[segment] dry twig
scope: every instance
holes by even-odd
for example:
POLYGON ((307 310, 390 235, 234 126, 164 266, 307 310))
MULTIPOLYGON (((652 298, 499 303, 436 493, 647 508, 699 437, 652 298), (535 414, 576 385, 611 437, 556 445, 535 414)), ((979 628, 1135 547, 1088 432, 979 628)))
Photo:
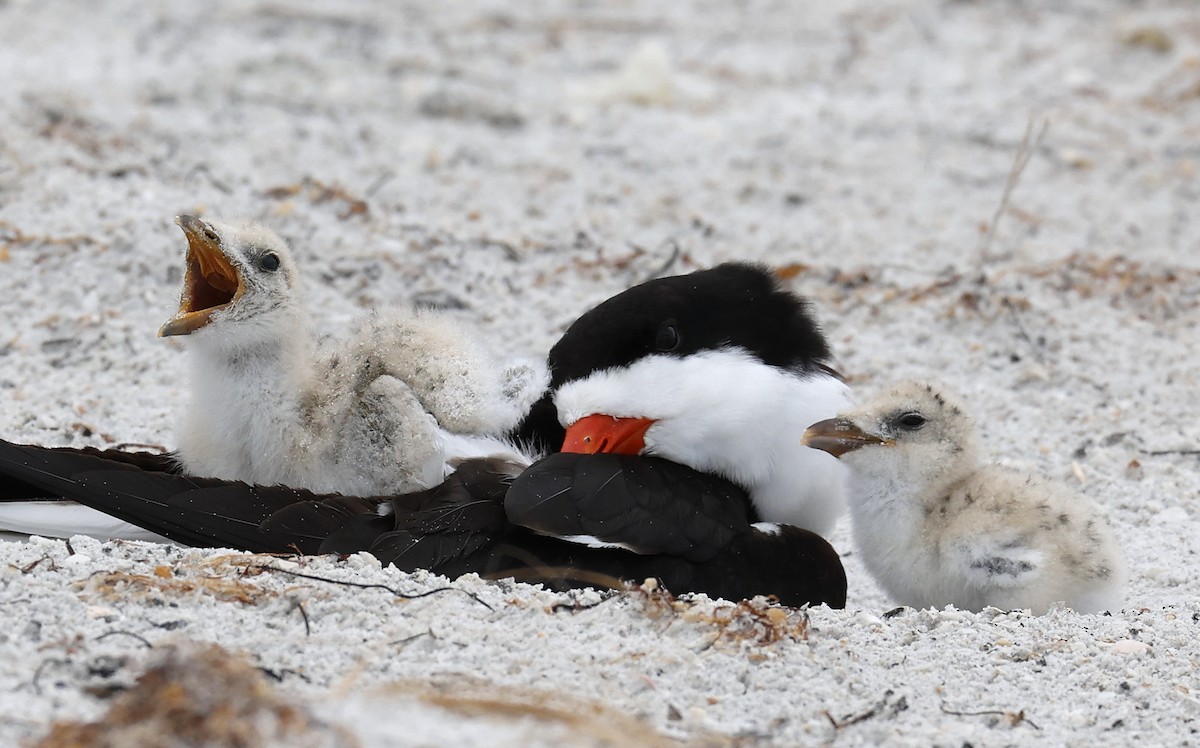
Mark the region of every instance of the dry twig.
POLYGON ((247 567, 247 569, 262 572, 276 572, 299 578, 345 586, 363 589, 380 589, 385 590, 402 599, 417 599, 445 592, 457 592, 471 598, 489 610, 494 610, 490 605, 473 593, 449 586, 432 589, 421 593, 405 593, 386 585, 378 583, 362 583, 340 580, 303 573, 270 566, 259 565, 247 567))
POLYGON ((147 649, 153 649, 154 645, 144 637, 134 632, 122 630, 112 630, 98 636, 94 641, 100 641, 112 636, 122 635, 130 637, 135 639, 144 645, 147 649))
POLYGON ((1027 717, 1023 709, 1016 712, 997 710, 963 711, 949 709, 943 704, 939 706, 943 713, 955 716, 1001 716, 1008 720, 1010 724, 1014 727, 1022 723, 1027 723, 1036 730, 1042 730, 1039 726, 1027 717))
POLYGON ((1009 200, 1033 154, 1041 143, 1049 127, 1049 120, 1043 120, 1040 128, 1034 136, 1034 120, 1030 117, 1023 137, 1019 145, 999 203, 978 250, 978 265, 980 269, 988 260, 991 245, 994 239, 999 221, 1008 208, 1009 200))
POLYGON ((836 719, 827 709, 822 712, 835 730, 840 730, 875 717, 887 709, 893 716, 908 709, 907 698, 902 695, 893 701, 894 691, 888 688, 878 703, 860 714, 849 716, 841 720, 836 719))

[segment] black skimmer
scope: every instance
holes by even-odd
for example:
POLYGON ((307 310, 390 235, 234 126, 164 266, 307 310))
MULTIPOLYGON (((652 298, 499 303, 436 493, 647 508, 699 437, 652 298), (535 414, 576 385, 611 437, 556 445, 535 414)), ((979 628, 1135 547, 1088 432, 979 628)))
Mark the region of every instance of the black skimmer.
POLYGON ((747 490, 759 515, 767 521, 793 525, 827 534, 844 508, 844 472, 833 457, 799 447, 794 439, 808 426, 850 406, 849 389, 829 366, 830 350, 805 301, 781 288, 769 269, 749 264, 727 263, 705 271, 650 281, 621 293, 579 317, 550 352, 551 386, 516 433, 518 438, 543 449, 653 455, 727 478, 747 490))
MULTIPOLYGON (((519 458, 524 456, 503 438, 544 391, 547 376, 542 367, 520 361, 501 370, 466 331, 447 318, 431 312, 391 312, 370 316, 346 342, 330 351, 319 350, 308 332, 299 276, 287 245, 277 234, 259 225, 231 226, 182 215, 176 219, 187 239, 186 266, 178 313, 160 328, 160 336, 189 336, 190 397, 174 456, 139 456, 145 469, 359 495, 405 492, 436 485, 449 473, 448 461, 502 453, 519 458)), ((35 534, 160 539, 65 502, 21 502, 0 502, 0 529, 35 534)))
POLYGON ((805 444, 839 457, 850 468, 849 495, 854 538, 867 568, 897 602, 914 607, 954 606, 975 611, 987 606, 1043 612, 1059 601, 1082 613, 1120 609, 1124 571, 1120 551, 1100 507, 1065 487, 1010 468, 983 463, 974 425, 956 395, 926 383, 907 382, 891 387, 863 407, 812 426, 804 435, 805 444))
POLYGON ((443 484, 424 492, 375 498, 318 496, 300 491, 176 476, 109 473, 102 463, 70 460, 67 453, 4 445, 0 474, 64 494, 188 544, 229 546, 256 551, 346 552, 365 549, 404 568, 428 568, 448 574, 492 571, 548 580, 544 567, 625 578, 660 576, 673 591, 698 590, 733 598, 772 592, 789 601, 845 604, 845 576, 836 554, 815 532, 790 525, 793 518, 820 528, 832 523, 842 499, 842 470, 836 459, 798 446, 803 427, 847 404, 847 388, 826 365, 829 350, 802 300, 782 290, 766 268, 732 264, 683 276, 652 281, 611 298, 573 324, 551 353, 552 388, 516 434, 543 447, 567 436, 567 454, 553 455, 525 470, 510 488, 506 482, 529 463, 502 459, 505 469, 481 469, 470 460, 443 484), (637 418, 633 437, 615 429, 593 430, 595 422, 637 418))
POLYGON ((179 439, 178 457, 186 474, 359 495, 405 492, 437 485, 445 477, 447 460, 514 451, 499 439, 523 417, 546 383, 530 375, 512 393, 499 369, 461 327, 432 313, 374 316, 344 345, 328 353, 318 353, 308 331, 298 276, 286 244, 270 230, 257 226, 229 226, 182 215, 177 220, 187 239, 187 266, 178 314, 161 327, 160 336, 188 335, 191 355, 191 401, 179 439))

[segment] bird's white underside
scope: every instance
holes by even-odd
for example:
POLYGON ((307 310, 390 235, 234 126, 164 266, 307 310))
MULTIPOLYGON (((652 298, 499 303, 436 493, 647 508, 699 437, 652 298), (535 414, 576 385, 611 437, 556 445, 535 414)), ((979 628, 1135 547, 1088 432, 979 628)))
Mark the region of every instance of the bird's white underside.
POLYGON ((104 539, 139 540, 166 543, 171 543, 168 539, 94 509, 67 501, 0 502, 0 527, 4 531, 28 535, 59 538, 68 538, 78 534, 104 539))
POLYGON ((564 541, 586 546, 595 549, 618 549, 630 551, 637 553, 637 549, 627 544, 616 542, 604 541, 594 536, 581 534, 581 535, 552 536, 564 541))
POLYGON ((563 385, 555 395, 555 405, 564 426, 591 414, 657 419, 645 435, 646 452, 701 470, 721 475, 746 488, 763 520, 794 525, 827 535, 845 506, 844 470, 834 457, 802 446, 799 440, 810 424, 833 416, 850 405, 850 391, 842 381, 822 372, 799 373, 770 366, 738 347, 698 352, 687 356, 650 355, 625 366, 603 370, 563 385))

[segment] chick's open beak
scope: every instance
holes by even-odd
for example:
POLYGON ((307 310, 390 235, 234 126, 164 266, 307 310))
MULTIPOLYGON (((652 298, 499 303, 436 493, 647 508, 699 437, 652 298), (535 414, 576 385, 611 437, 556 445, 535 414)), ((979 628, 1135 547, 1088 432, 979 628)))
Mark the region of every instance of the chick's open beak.
POLYGON ((801 441, 803 445, 827 452, 835 457, 839 457, 847 453, 869 445, 883 445, 888 446, 894 443, 893 440, 877 435, 867 433, 847 419, 835 418, 821 421, 810 426, 805 432, 801 441))
POLYGON ((196 217, 184 215, 175 219, 187 238, 186 267, 178 313, 158 330, 159 337, 189 334, 207 325, 213 313, 230 305, 242 295, 244 286, 240 273, 229 261, 222 250, 220 236, 207 224, 196 217))
POLYGON ((580 419, 567 428, 564 443, 560 451, 587 454, 605 453, 637 455, 645 448, 644 437, 646 432, 656 420, 647 418, 618 418, 601 414, 593 414, 580 419))

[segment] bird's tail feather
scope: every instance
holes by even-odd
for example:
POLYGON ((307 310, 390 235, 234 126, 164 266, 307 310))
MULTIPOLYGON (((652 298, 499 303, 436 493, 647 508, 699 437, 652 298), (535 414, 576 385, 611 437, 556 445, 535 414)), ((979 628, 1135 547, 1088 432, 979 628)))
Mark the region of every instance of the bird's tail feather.
POLYGON ((77 503, 59 498, 45 500, 22 501, 9 499, 0 502, 0 532, 61 538, 83 535, 104 539, 141 540, 155 542, 169 542, 168 538, 77 503))
MULTIPOLYGON (((262 487, 233 482, 194 478, 94 450, 52 449, 0 441, 0 495, 11 496, 22 486, 33 487, 40 497, 54 496, 76 502, 185 545, 230 547, 253 552, 313 552, 322 540, 297 527, 275 532, 261 530, 260 523, 281 507, 314 498, 308 492, 282 487, 262 487)), ((9 507, 19 506, 21 502, 5 501, 9 507)))

